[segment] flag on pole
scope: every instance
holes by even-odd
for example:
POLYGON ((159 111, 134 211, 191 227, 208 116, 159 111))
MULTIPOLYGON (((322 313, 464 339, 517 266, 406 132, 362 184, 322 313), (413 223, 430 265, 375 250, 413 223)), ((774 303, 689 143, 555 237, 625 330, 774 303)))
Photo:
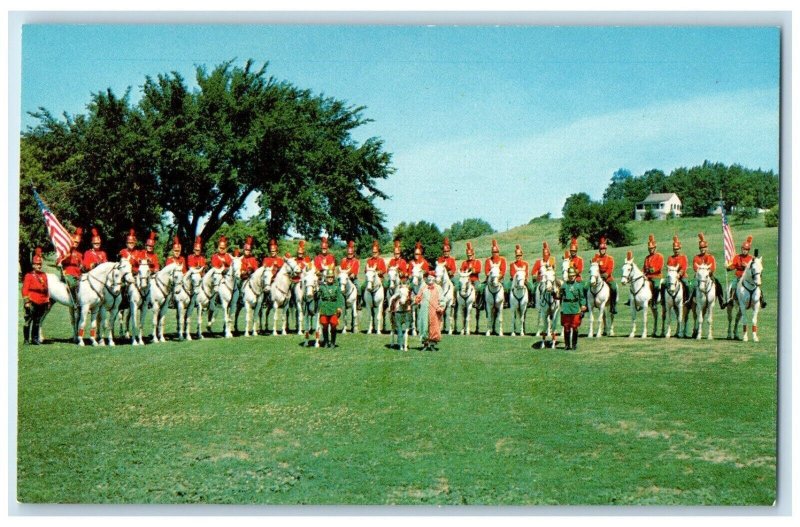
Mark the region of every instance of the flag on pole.
POLYGON ((724 247, 724 256, 726 265, 732 261, 735 254, 735 245, 732 237, 732 233, 725 212, 724 205, 721 205, 722 226, 724 247))
POLYGON ((69 233, 61 224, 55 216, 49 209, 40 197, 34 187, 33 191, 34 197, 43 215, 49 236, 56 250, 58 256, 57 260, 61 260, 65 256, 69 254, 71 247, 71 237, 69 233))

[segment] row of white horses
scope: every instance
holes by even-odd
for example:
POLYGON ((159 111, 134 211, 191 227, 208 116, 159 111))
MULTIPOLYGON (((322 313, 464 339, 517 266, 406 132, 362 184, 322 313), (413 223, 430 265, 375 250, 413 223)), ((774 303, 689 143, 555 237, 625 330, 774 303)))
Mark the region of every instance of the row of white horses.
MULTIPOLYGON (((92 345, 114 344, 114 326, 119 318, 122 331, 134 346, 143 344, 143 324, 148 311, 152 311, 152 342, 165 342, 164 329, 168 305, 175 303, 178 339, 192 340, 190 328, 196 319, 196 338, 203 339, 203 313, 207 314, 206 329, 210 331, 218 305, 222 312, 224 337, 232 337, 241 309, 245 310, 245 337, 268 331, 268 318, 272 315, 272 335, 287 334, 289 305, 295 305, 297 333, 305 336, 307 342, 319 345, 318 310, 319 275, 313 267, 302 268, 294 258, 288 257, 275 275, 263 266, 242 279, 241 257, 232 257, 233 264, 225 269, 211 268, 204 272, 193 268, 184 273, 182 266, 172 263, 153 273, 144 260, 135 273, 127 260, 102 264, 81 276, 76 299, 57 275, 47 273, 51 299, 70 308, 74 339, 83 346, 85 326, 90 323, 89 339, 92 345)), ((708 266, 700 265, 695 276, 695 295, 690 310, 683 303, 683 286, 676 267, 668 266, 665 281, 661 336, 671 337, 673 315, 677 321, 677 336, 686 336, 689 311, 695 315, 694 333, 699 340, 705 321, 709 340, 713 337, 713 307, 716 291, 708 266)), ((441 288, 444 306, 443 333, 470 335, 474 312, 474 332, 478 333, 480 310, 476 310, 477 290, 469 272, 459 272, 459 286, 454 285, 445 267, 437 263, 434 280, 441 288)), ((535 288, 537 319, 534 334, 555 346, 560 304, 558 297, 560 286, 567 277, 569 261, 564 259, 559 280, 553 267, 542 266, 535 288)), ((364 308, 368 314, 368 333, 384 331, 391 320, 387 299, 392 297, 401 285, 398 270, 393 267, 388 268, 386 288, 376 268, 368 266, 365 271, 364 308)), ((762 260, 756 256, 736 285, 736 313, 732 302, 728 308, 728 338, 739 338, 739 320, 752 309, 751 332, 753 340, 757 342, 757 320, 760 304, 762 260)), ((589 322, 588 337, 614 336, 614 317, 609 308, 610 288, 601 277, 598 265, 593 262, 589 268, 587 295, 589 322)), ((629 255, 622 267, 621 284, 630 287, 631 337, 635 337, 638 311, 643 311, 642 338, 647 338, 648 306, 656 322, 658 304, 651 301, 653 294, 643 273, 629 255)), ((483 308, 487 321, 486 336, 495 333, 502 336, 505 293, 498 264, 492 264, 485 283, 483 308)), ((512 336, 525 335, 529 297, 524 270, 518 270, 511 278, 509 297, 512 336)), ((343 332, 358 332, 358 289, 346 270, 340 270, 337 280, 345 301, 343 332)), ((424 271, 421 265, 411 264, 409 286, 410 294, 416 294, 424 284, 424 271)), ((416 335, 416 307, 411 332, 416 335)), ((747 340, 747 325, 743 325, 743 339, 747 340)))

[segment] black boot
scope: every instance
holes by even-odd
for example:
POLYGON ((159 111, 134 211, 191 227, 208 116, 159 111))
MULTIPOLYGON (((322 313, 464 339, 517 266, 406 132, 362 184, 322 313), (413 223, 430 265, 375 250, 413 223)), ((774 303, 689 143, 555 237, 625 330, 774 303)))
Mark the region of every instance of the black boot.
POLYGON ((764 294, 762 290, 760 298, 760 304, 762 309, 767 307, 767 303, 764 297, 764 294))
POLYGON ((331 342, 329 347, 333 348, 337 347, 336 343, 337 333, 337 328, 333 327, 331 329, 332 338, 331 336, 331 342))
POLYGON ((611 308, 610 306, 611 312, 611 314, 617 314, 616 304, 617 302, 617 297, 618 293, 615 289, 611 289, 610 296, 611 308))
POLYGON ((577 350, 578 335, 578 331, 577 329, 573 329, 572 334, 572 348, 573 350, 577 350))
POLYGON ((564 332, 564 338, 565 350, 571 350, 572 348, 572 331, 575 331, 570 329, 566 329, 564 332))
POLYGON ((328 343, 329 332, 328 327, 327 325, 323 325, 322 330, 322 342, 320 343, 320 347, 327 347, 328 343))

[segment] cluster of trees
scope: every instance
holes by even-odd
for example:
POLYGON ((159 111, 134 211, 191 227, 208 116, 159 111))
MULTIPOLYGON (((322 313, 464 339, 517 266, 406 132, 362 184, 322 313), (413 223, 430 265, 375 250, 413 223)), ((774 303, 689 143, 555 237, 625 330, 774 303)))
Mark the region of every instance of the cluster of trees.
POLYGON ((142 98, 132 105, 129 88, 121 98, 109 90, 93 94, 84 115, 56 117, 43 107, 33 115, 39 122, 21 136, 20 262, 33 245, 49 246, 41 215, 28 188, 34 184, 58 218, 68 226, 98 227, 107 239, 122 240, 130 227, 143 232, 164 227, 187 243, 197 235, 212 241, 222 226, 235 224, 247 199, 256 195, 264 230, 254 235, 277 239, 291 231, 313 240, 324 230, 333 240, 385 235, 383 214, 375 200, 388 198, 376 185, 393 172, 391 157, 378 137, 357 143, 350 132, 371 121, 363 116, 365 108, 320 95, 266 75, 266 63, 258 69, 251 60, 241 67, 227 61, 209 71, 201 65, 196 71, 197 89, 191 90, 180 74, 174 72, 144 79, 142 98))
POLYGON ((488 222, 479 218, 469 218, 462 221, 453 223, 452 226, 444 231, 443 235, 451 241, 466 240, 476 238, 480 236, 491 234, 496 232, 488 222))
MULTIPOLYGON (((416 242, 419 241, 423 247, 423 255, 432 265, 442 254, 442 248, 444 240, 444 235, 435 224, 423 221, 408 223, 402 222, 395 227, 392 233, 392 240, 400 239, 401 255, 406 260, 413 259, 416 242)), ((389 245, 388 253, 392 251, 393 241, 389 245)))
MULTIPOLYGON (((599 243, 600 236, 605 236, 611 245, 622 246, 632 244, 632 234, 626 223, 635 218, 635 203, 642 201, 651 193, 676 193, 682 201, 682 216, 703 217, 719 205, 721 194, 727 211, 732 212, 732 221, 741 223, 755 216, 758 208, 765 209, 776 208, 779 201, 778 189, 779 177, 771 171, 751 170, 735 164, 731 166, 706 161, 702 165, 689 168, 677 168, 667 175, 661 170, 650 170, 639 176, 633 176, 629 170, 622 168, 614 172, 609 185, 604 192, 602 201, 594 201, 585 193, 577 193, 568 197, 562 209, 562 220, 559 232, 559 241, 564 247, 573 236, 584 236, 595 248, 599 243)), ((652 219, 654 215, 645 213, 645 219, 652 219)))
POLYGON ((689 168, 682 167, 674 169, 668 176, 661 170, 650 170, 639 176, 633 176, 628 169, 619 169, 612 175, 611 182, 604 192, 603 197, 604 202, 623 201, 629 206, 630 219, 633 219, 635 204, 645 199, 650 192, 659 193, 676 193, 682 201, 682 215, 698 217, 706 216, 709 210, 716 208, 722 195, 726 209, 753 208, 769 209, 779 202, 779 178, 774 172, 748 169, 736 164, 730 166, 706 161, 702 165, 689 168))

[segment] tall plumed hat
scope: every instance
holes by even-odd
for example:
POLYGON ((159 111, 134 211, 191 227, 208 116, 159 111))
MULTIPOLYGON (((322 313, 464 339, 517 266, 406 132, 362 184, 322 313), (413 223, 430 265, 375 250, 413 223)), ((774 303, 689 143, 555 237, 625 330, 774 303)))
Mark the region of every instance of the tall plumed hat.
POLYGON ((172 248, 175 249, 181 249, 182 245, 181 246, 180 240, 178 236, 175 236, 174 235, 172 248))
POLYGON ((400 240, 395 239, 393 243, 393 251, 395 251, 396 252, 401 250, 400 244, 400 240))
POLYGON ((126 238, 126 243, 130 243, 131 242, 136 243, 137 239, 135 231, 132 227, 129 231, 129 233, 126 238))
POLYGON ((34 251, 34 255, 32 259, 32 263, 35 264, 43 264, 42 249, 41 247, 36 247, 34 251))
POLYGON ((448 237, 445 237, 443 243, 443 250, 445 251, 449 251, 451 250, 451 246, 448 237))
POLYGON ((81 227, 78 227, 75 232, 72 236, 72 241, 78 243, 80 243, 82 238, 83 230, 81 227))
POLYGON ((422 253, 424 253, 424 251, 422 245, 420 241, 417 241, 415 245, 415 251, 418 250, 422 253))
POLYGON ((102 241, 99 233, 97 229, 96 228, 92 228, 91 233, 92 231, 92 240, 91 238, 92 243, 101 243, 102 241))
POLYGON ((377 240, 373 240, 372 249, 372 250, 376 251, 380 251, 380 248, 379 244, 377 240))
POLYGON ((354 242, 355 241, 351 240, 348 242, 347 249, 347 253, 350 254, 354 253, 354 242))
POLYGON ((633 257, 632 251, 628 250, 626 254, 626 260, 630 261, 631 259, 632 261, 633 257))
POLYGON ((201 236, 196 236, 196 238, 194 244, 194 248, 203 250, 202 249, 203 244, 201 236))
POLYGON ((305 250, 305 240, 300 240, 298 244, 298 247, 297 251, 298 255, 300 255, 304 254, 305 250))
POLYGON ((599 249, 607 249, 606 239, 605 237, 602 237, 600 238, 599 249))
POLYGON ((495 239, 492 239, 492 246, 491 251, 494 252, 499 252, 499 247, 495 239))
POLYGON ((744 243, 743 241, 742 248, 744 250, 750 250, 752 242, 753 237, 749 235, 746 239, 744 243))
POLYGON ((151 231, 149 236, 145 244, 147 248, 148 247, 154 247, 157 236, 157 232, 151 231))
POLYGON ((466 251, 467 255, 469 255, 474 254, 474 250, 472 245, 471 242, 467 241, 466 244, 466 251))
POLYGON ((542 254, 544 258, 546 258, 551 255, 548 243, 545 241, 543 241, 542 246, 542 254))
POLYGON ((572 237, 570 245, 570 251, 578 251, 578 242, 576 237, 572 237))
POLYGON ((699 243, 699 248, 707 248, 708 244, 703 233, 699 233, 698 235, 699 243))
POLYGON ((321 239, 321 248, 326 249, 329 247, 328 240, 327 236, 323 236, 321 239))
POLYGON ((656 247, 656 243, 653 233, 649 234, 648 243, 648 248, 654 248, 656 247))
POLYGON ((681 243, 678 236, 674 234, 673 239, 673 249, 681 249, 681 243))
POLYGON ((518 244, 516 244, 515 249, 515 255, 520 255, 520 257, 523 253, 523 252, 520 245, 518 244))
POLYGON ((227 243, 227 239, 224 235, 220 237, 218 241, 218 246, 225 247, 227 247, 228 241, 227 243))
POLYGON ((244 250, 252 250, 253 246, 253 237, 251 236, 247 236, 243 247, 244 250))

